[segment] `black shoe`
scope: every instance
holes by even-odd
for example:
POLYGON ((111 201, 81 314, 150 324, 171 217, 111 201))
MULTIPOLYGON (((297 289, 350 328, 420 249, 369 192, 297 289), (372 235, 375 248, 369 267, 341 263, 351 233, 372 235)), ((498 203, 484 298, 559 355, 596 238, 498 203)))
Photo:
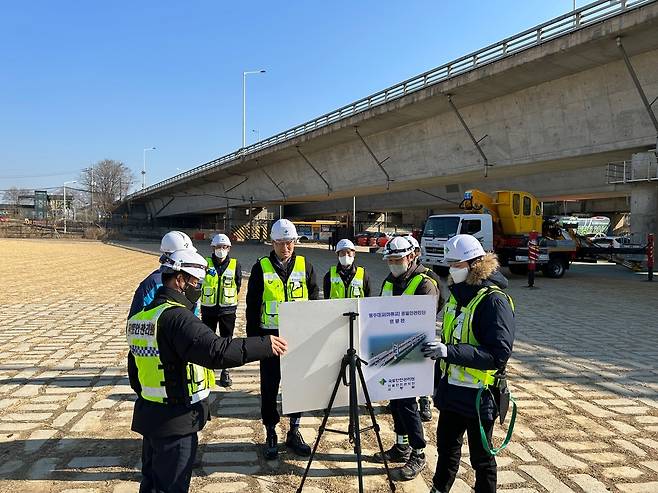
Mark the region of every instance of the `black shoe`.
POLYGON ((226 370, 222 370, 220 377, 219 384, 221 387, 225 387, 225 388, 233 386, 232 385, 232 379, 231 379, 229 371, 225 369, 226 370))
MULTIPOLYGON (((403 447, 395 443, 389 450, 383 452, 387 463, 402 463, 407 462, 411 454, 411 447, 407 445, 408 446, 403 447)), ((373 455, 373 459, 375 462, 382 463, 384 462, 383 457, 381 452, 378 452, 373 455)))
POLYGON ((266 442, 264 446, 264 456, 266 460, 274 460, 278 458, 278 438, 276 433, 274 429, 267 430, 266 442))
POLYGON ((424 452, 419 452, 414 450, 414 451, 410 453, 409 458, 403 466, 395 469, 391 473, 393 479, 400 481, 408 481, 413 479, 418 476, 425 466, 426 464, 426 460, 424 452))
POLYGON ((287 433, 286 446, 293 450, 296 455, 304 457, 309 457, 311 454, 311 447, 305 442, 303 437, 298 429, 292 430, 287 433))
POLYGON ((421 396, 419 399, 419 411, 420 417, 422 422, 428 422, 432 420, 432 415, 431 402, 429 396, 421 396))

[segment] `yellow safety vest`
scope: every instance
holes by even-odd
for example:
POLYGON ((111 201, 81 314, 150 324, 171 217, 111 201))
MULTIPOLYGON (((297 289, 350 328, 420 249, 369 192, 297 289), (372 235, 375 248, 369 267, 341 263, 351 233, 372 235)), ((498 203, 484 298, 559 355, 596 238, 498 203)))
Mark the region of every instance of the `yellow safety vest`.
MULTIPOLYGON (((414 295, 416 290, 423 280, 426 279, 432 282, 436 287, 436 281, 429 276, 423 273, 417 274, 410 279, 402 295, 414 295)), ((386 281, 382 287, 381 296, 393 296, 393 285, 390 281, 386 281)))
MULTIPOLYGON (((236 258, 231 258, 227 267, 222 274, 220 279, 215 269, 209 269, 203 281, 202 289, 201 306, 214 306, 218 304, 221 307, 226 307, 237 306, 238 303, 237 294, 236 274, 237 262, 236 258), (213 272, 212 276, 209 272, 213 272)), ((211 257, 206 258, 209 266, 214 265, 211 257)))
POLYGON ((269 330, 275 330, 279 328, 278 306, 282 302, 308 300, 308 290, 306 282, 305 259, 301 256, 296 256, 292 271, 289 276, 285 285, 277 273, 268 257, 263 257, 259 260, 263 273, 264 288, 263 293, 261 311, 261 328, 269 330))
MULTIPOLYGON (((174 307, 183 307, 184 305, 173 302, 166 302, 149 310, 143 310, 134 315, 128 320, 126 328, 126 336, 130 351, 133 354, 138 371, 138 378, 141 388, 141 397, 146 400, 163 404, 167 404, 169 399, 167 388, 176 385, 167 381, 160 356, 157 339, 158 321, 164 311, 174 307)), ((185 369, 185 382, 187 403, 196 403, 208 397, 210 389, 215 383, 214 371, 192 363, 187 363, 185 369)))
POLYGON ((359 298, 364 297, 363 285, 364 283, 364 269, 361 267, 357 267, 355 274, 349 284, 346 295, 345 285, 337 270, 337 266, 335 265, 331 267, 329 275, 330 277, 330 299, 355 298, 359 298))
MULTIPOLYGON (((485 297, 493 293, 499 293, 508 299, 512 310, 514 310, 513 300, 499 288, 494 286, 481 288, 466 307, 461 307, 460 314, 456 314, 457 302, 452 294, 445 308, 443 319, 443 340, 446 345, 457 344, 468 344, 476 347, 480 345, 472 332, 472 323, 475 310, 485 297)), ((495 383, 494 375, 498 370, 481 370, 453 364, 448 364, 442 359, 440 365, 443 374, 447 375, 449 384, 463 387, 476 388, 485 388, 495 383)))

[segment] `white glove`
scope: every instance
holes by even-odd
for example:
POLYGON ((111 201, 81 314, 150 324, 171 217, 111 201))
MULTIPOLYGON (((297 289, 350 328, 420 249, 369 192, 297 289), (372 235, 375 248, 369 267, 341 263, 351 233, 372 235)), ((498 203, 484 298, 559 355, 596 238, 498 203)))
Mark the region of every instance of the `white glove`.
POLYGON ((421 351, 425 357, 430 358, 434 360, 447 357, 447 346, 441 342, 438 338, 431 342, 425 342, 421 347, 421 351))

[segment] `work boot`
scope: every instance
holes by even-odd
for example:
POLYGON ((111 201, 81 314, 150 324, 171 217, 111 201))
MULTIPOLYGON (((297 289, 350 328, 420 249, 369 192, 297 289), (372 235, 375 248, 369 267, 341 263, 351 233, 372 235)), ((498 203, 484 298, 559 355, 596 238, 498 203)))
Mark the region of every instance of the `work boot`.
POLYGON ((420 417, 422 422, 428 422, 432 420, 432 416, 431 401, 428 396, 421 396, 419 399, 419 411, 420 417))
POLYGON ((412 450, 406 463, 401 467, 394 469, 391 474, 395 480, 402 481, 408 481, 413 479, 418 476, 426 464, 425 453, 418 450, 412 450))
POLYGON ((219 383, 220 386, 223 387, 227 388, 232 386, 232 380, 230 376, 229 370, 224 369, 221 372, 219 383))
POLYGON ((275 428, 267 428, 266 442, 264 446, 264 456, 266 460, 274 460, 278 458, 278 438, 276 433, 275 428))
POLYGON ((305 441, 298 428, 291 430, 287 433, 286 446, 291 449, 296 455, 304 457, 309 457, 311 454, 311 448, 305 441))
POLYGON ((378 452, 373 455, 373 460, 379 463, 383 463, 385 457, 387 463, 402 463, 407 462, 411 453, 411 447, 407 445, 403 446, 398 444, 394 444, 390 449, 384 452, 383 457, 381 452, 378 452))

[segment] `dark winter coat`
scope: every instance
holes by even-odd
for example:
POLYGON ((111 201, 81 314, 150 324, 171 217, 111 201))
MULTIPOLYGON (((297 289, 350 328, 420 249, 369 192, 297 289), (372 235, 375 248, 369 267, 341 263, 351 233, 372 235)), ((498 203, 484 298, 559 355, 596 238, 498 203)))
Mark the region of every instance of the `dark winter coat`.
MULTIPOLYGON (((511 354, 515 335, 515 323, 513 311, 507 298, 500 293, 492 293, 483 299, 475 309, 472 325, 473 334, 480 346, 465 344, 448 345, 446 363, 460 365, 482 370, 500 370, 504 369, 511 354)), ((481 288, 487 286, 496 286, 502 289, 508 288, 508 281, 499 271, 498 261, 494 254, 487 254, 480 260, 473 263, 466 281, 458 284, 451 284, 450 289, 458 304, 457 312, 469 303, 481 288)), ((438 409, 451 411, 470 417, 477 417, 475 405, 477 390, 448 384, 447 377, 443 376, 438 381, 435 391, 435 404, 438 409)), ((483 420, 494 420, 498 414, 494 399, 490 393, 485 391, 482 396, 480 411, 483 420)), ((440 377, 439 360, 435 366, 437 379, 440 377)), ((497 389, 491 388, 494 395, 497 389)))
MULTIPOLYGON (((278 335, 278 330, 265 330, 261 328, 261 310, 264 287, 264 283, 262 267, 259 260, 252 267, 248 283, 246 298, 246 336, 278 335)), ((270 251, 269 258, 276 272, 284 284, 286 283, 295 263, 296 255, 294 251, 285 268, 278 259, 274 251, 270 251)), ((309 300, 315 300, 319 299, 319 289, 313 267, 305 256, 306 283, 308 291, 309 300)))
MULTIPOLYGON (((194 363, 210 369, 230 368, 240 366, 250 362, 273 356, 270 337, 238 338, 224 338, 215 334, 192 313, 193 306, 183 294, 163 286, 158 289, 154 301, 145 308, 151 309, 167 301, 172 301, 185 306, 170 308, 164 311, 158 320, 157 339, 161 360, 165 369, 166 378, 171 377, 171 381, 179 383, 167 389, 169 395, 174 396, 186 395, 184 379, 187 363, 194 363)), ((149 401, 141 398, 141 390, 134 358, 128 357, 128 368, 130 384, 138 395, 134 409, 132 424, 132 430, 145 436, 158 437, 181 436, 201 430, 210 418, 208 399, 192 404, 163 404, 149 401)))

